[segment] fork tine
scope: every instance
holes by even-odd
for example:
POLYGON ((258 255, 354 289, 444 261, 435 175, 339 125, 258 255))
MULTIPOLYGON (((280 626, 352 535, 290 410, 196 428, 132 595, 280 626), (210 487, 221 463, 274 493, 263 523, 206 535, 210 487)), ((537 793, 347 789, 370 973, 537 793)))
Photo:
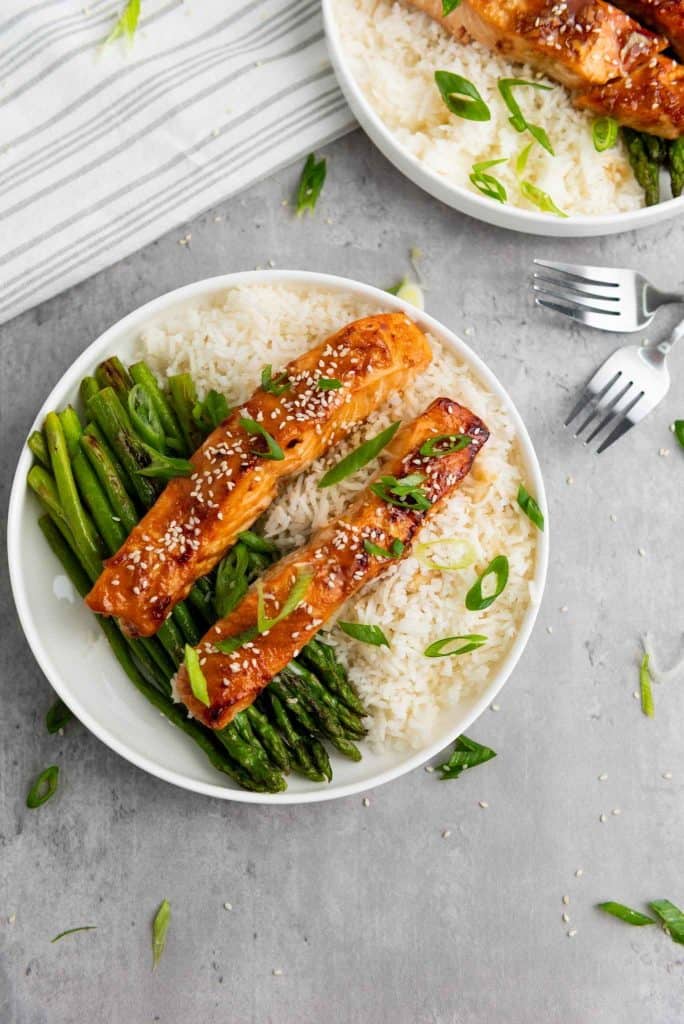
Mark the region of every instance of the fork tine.
POLYGON ((553 287, 544 287, 535 283, 533 287, 533 291, 571 304, 580 308, 611 317, 619 317, 620 311, 616 300, 605 300, 600 297, 591 298, 577 294, 567 293, 560 284, 553 287))
POLYGON ((584 441, 586 446, 618 415, 622 413, 620 406, 623 398, 625 398, 633 387, 633 382, 629 381, 624 387, 615 394, 609 402, 605 403, 599 403, 596 410, 596 414, 604 414, 603 418, 584 441))
POLYGON ((641 391, 609 435, 600 445, 597 449, 596 453, 601 454, 621 437, 630 429, 635 426, 637 421, 632 420, 627 414, 643 397, 643 392, 641 391))
POLYGON ((542 274, 534 273, 533 280, 548 284, 553 288, 561 288, 571 295, 584 296, 605 301, 609 301, 616 305, 620 300, 620 289, 610 288, 606 286, 593 284, 584 284, 566 275, 551 276, 542 274))
POLYGON ((572 421, 584 408, 591 401, 599 402, 620 377, 619 371, 611 379, 599 392, 593 393, 590 390, 588 385, 563 425, 567 427, 572 421))
POLYGON ((595 402, 591 413, 587 418, 575 432, 574 437, 578 439, 585 429, 592 421, 597 416, 611 409, 619 402, 632 385, 631 381, 621 387, 621 374, 617 374, 596 396, 595 402))
POLYGON ((616 278, 620 271, 616 268, 579 265, 534 259, 535 264, 570 276, 578 280, 618 288, 619 284, 616 278))
POLYGON ((554 302, 535 295, 535 304, 541 307, 547 308, 571 318, 591 327, 601 328, 605 328, 606 322, 606 315, 603 313, 598 314, 581 308, 577 306, 567 305, 558 302, 554 302))

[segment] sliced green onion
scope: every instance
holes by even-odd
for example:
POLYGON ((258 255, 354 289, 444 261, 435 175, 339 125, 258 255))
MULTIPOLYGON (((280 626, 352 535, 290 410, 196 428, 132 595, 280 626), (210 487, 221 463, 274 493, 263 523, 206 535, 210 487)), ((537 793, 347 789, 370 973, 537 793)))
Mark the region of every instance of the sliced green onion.
POLYGON ((342 459, 323 476, 317 485, 322 489, 336 484, 359 470, 379 455, 382 450, 390 441, 398 430, 401 421, 396 421, 373 438, 365 442, 342 459))
POLYGON ((230 654, 244 646, 247 643, 252 641, 259 636, 259 629, 256 627, 252 627, 242 632, 214 643, 214 647, 220 652, 226 654, 230 654))
POLYGON ((168 480, 180 477, 190 477, 195 471, 195 467, 189 460, 168 456, 158 451, 141 441, 142 446, 152 460, 148 466, 136 470, 137 475, 159 479, 168 480))
POLYGON ((245 417, 241 417, 239 422, 241 427, 250 435, 261 437, 265 441, 267 448, 267 452, 251 449, 252 453, 266 460, 282 461, 285 457, 283 450, 262 424, 252 419, 245 417))
POLYGON ((654 718, 654 704, 649 666, 649 654, 645 653, 642 659, 639 672, 639 678, 641 709, 646 716, 654 718))
POLYGON ((257 581, 257 593, 258 597, 257 612, 257 626, 259 633, 263 633, 271 629, 291 614, 303 601, 313 581, 314 574, 312 569, 305 567, 299 569, 294 583, 278 614, 272 619, 267 616, 265 610, 265 598, 262 580, 257 581))
POLYGON ((473 440, 470 436, 462 434, 442 434, 431 438, 422 444, 418 452, 423 456, 440 458, 447 455, 458 452, 469 446, 473 440))
POLYGON ((521 178, 526 168, 530 153, 533 147, 534 143, 530 143, 523 148, 516 158, 515 169, 516 177, 521 178))
POLYGON ((405 277, 402 280, 392 287, 385 289, 388 293, 392 294, 409 303, 422 311, 425 307, 424 295, 421 286, 405 277))
POLYGON ((192 692, 195 698, 209 708, 210 702, 206 677, 205 677, 200 665, 200 660, 197 649, 186 643, 184 660, 192 692))
POLYGON ((54 943, 60 940, 64 937, 79 932, 91 930, 96 930, 96 926, 80 926, 65 930, 59 933, 52 939, 50 941, 54 943))
POLYGON ((491 119, 491 113, 486 103, 473 83, 463 76, 446 71, 436 71, 434 77, 444 102, 448 109, 454 114, 465 119, 476 121, 487 121, 491 119))
POLYGON ((272 375, 272 366, 269 364, 262 369, 261 378, 261 386, 263 391, 279 396, 288 391, 292 387, 287 374, 284 370, 274 378, 272 375))
POLYGON ((594 146, 597 152, 602 152, 614 147, 617 141, 619 126, 616 120, 608 116, 603 116, 594 120, 592 127, 592 137, 594 146))
POLYGON ((431 643, 424 651, 424 656, 431 658, 455 656, 471 652, 484 645, 487 641, 487 637, 483 635, 471 634, 446 637, 431 643), (457 642, 461 645, 454 649, 449 649, 449 646, 457 642))
POLYGON ((506 556, 500 555, 494 558, 467 593, 465 601, 466 608, 471 611, 480 611, 489 607, 504 590, 508 581, 509 569, 509 563, 506 556), (482 590, 484 581, 491 575, 495 575, 496 581, 495 589, 489 596, 484 596, 482 590))
POLYGON ((528 131, 539 144, 551 154, 555 155, 553 148, 546 132, 542 127, 529 123, 524 116, 519 105, 513 96, 513 88, 526 86, 542 90, 549 91, 552 87, 538 82, 514 78, 501 78, 498 83, 498 89, 511 115, 509 121, 516 131, 521 132, 528 131))
POLYGON ((390 559, 399 557, 403 553, 405 545, 402 541, 397 538, 392 543, 390 549, 388 550, 368 540, 364 540, 363 546, 366 552, 377 557, 390 559))
POLYGON ((399 479, 393 476, 384 476, 370 486, 370 490, 388 504, 398 507, 414 510, 425 511, 431 507, 432 503, 420 485, 425 479, 424 474, 412 474, 399 479))
POLYGON ((214 604, 218 618, 224 618, 234 609, 247 591, 249 584, 247 573, 249 566, 249 554, 245 544, 237 543, 221 562, 217 572, 214 597, 214 604))
POLYGON ((46 717, 46 725, 48 733, 52 734, 56 733, 66 725, 74 716, 66 704, 59 697, 48 711, 46 717))
POLYGON ((171 917, 171 908, 168 900, 164 899, 160 905, 154 919, 152 928, 153 936, 153 970, 157 966, 165 949, 166 939, 171 917))
POLYGON ((299 182, 296 203, 296 212, 299 217, 307 209, 313 212, 325 181, 326 175, 326 160, 322 159, 317 162, 312 152, 307 158, 299 182))
POLYGON ((684 944, 684 913, 676 906, 668 900, 652 900, 649 905, 653 912, 657 914, 664 924, 667 931, 672 939, 679 944, 684 944))
POLYGON ((416 545, 414 551, 416 557, 420 564, 429 569, 444 571, 458 571, 468 567, 476 561, 478 556, 474 545, 468 540, 461 538, 445 538, 429 542, 422 542, 416 545), (440 548, 452 549, 448 562, 438 561, 429 555, 429 551, 434 548, 440 548))
POLYGON ((461 4, 462 0, 442 0, 442 16, 447 17, 451 13, 461 4))
POLYGON ((28 793, 26 800, 27 807, 31 809, 36 809, 52 797, 58 788, 59 767, 54 765, 41 772, 35 780, 28 793))
POLYGON ((494 750, 478 743, 463 735, 456 740, 453 752, 447 762, 438 766, 442 780, 457 779, 464 771, 486 762, 497 756, 494 750))
POLYGON ((342 631, 349 636, 355 639, 373 646, 384 646, 391 647, 383 631, 379 626, 360 623, 339 621, 337 624, 342 631))
POLYGON ((130 43, 132 43, 137 28, 140 12, 141 4, 141 0, 128 0, 126 5, 111 31, 102 44, 104 46, 115 40, 120 36, 125 35, 130 43))
POLYGON ((477 163, 473 165, 469 178, 472 184, 483 194, 499 202, 504 203, 507 201, 507 192, 503 184, 494 176, 485 172, 490 168, 507 162, 507 158, 501 158, 477 163))
POLYGON ((539 530, 543 532, 545 527, 545 522, 543 514, 536 500, 529 494, 524 485, 520 484, 518 489, 517 500, 519 506, 525 514, 539 530))
POLYGON ((684 420, 675 420, 674 423, 674 433, 680 445, 684 448, 684 420))
POLYGON ((317 388, 322 391, 337 390, 343 387, 341 380, 331 378, 322 378, 324 377, 318 379, 317 384, 317 388))
POLYGON ((225 396, 212 388, 207 394, 204 400, 195 404, 192 410, 193 418, 203 432, 209 434, 226 420, 231 413, 225 396))
POLYGON ((543 212, 551 213, 562 218, 569 216, 556 205, 550 195, 537 187, 527 180, 520 181, 520 189, 523 196, 535 205, 543 212))
POLYGON ((631 925, 640 926, 650 925, 656 923, 654 919, 640 912, 614 901, 608 901, 597 904, 597 908, 631 925))
POLYGON ((166 446, 166 441, 163 427, 151 398, 147 391, 139 384, 135 384, 128 393, 127 400, 128 411, 133 425, 139 436, 153 448, 161 450, 166 446))

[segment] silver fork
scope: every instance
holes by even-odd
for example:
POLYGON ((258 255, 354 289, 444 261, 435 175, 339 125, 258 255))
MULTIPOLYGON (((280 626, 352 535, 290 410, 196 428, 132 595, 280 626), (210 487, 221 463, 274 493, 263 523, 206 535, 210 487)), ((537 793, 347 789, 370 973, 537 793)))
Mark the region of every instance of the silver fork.
POLYGON ((634 332, 644 328, 650 323, 658 308, 667 304, 684 302, 684 294, 661 292, 639 273, 628 269, 578 265, 534 259, 534 264, 544 269, 546 273, 535 273, 533 287, 536 304, 563 314, 594 328, 615 332, 634 332))
POLYGON ((596 453, 604 451, 646 416, 667 394, 670 384, 670 375, 666 365, 667 355, 674 344, 684 336, 684 319, 674 329, 667 340, 661 341, 658 345, 626 346, 619 349, 608 358, 589 381, 565 423, 566 428, 583 412, 584 416, 573 434, 577 438, 589 431, 583 439, 586 446, 603 434, 596 453))

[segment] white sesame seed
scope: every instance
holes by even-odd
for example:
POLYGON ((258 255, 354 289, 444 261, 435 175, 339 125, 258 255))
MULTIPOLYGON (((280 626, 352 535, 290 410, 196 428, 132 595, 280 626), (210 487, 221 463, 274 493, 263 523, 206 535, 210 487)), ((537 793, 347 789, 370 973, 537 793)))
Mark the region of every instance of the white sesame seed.
POLYGON ((605 823, 607 820, 607 816, 603 813, 602 813, 599 818, 599 820, 601 823, 605 823))
POLYGON ((283 975, 283 970, 280 968, 274 968, 272 971, 273 976, 279 977, 283 975))
POLYGON ((570 901, 570 899, 569 895, 564 895, 562 898, 562 903, 565 905, 569 905, 570 901))
POLYGON ((584 873, 582 868, 578 868, 575 872, 575 877, 579 878, 583 876, 583 872, 584 873))
POLYGON ((487 809, 489 806, 488 802, 481 800, 480 799, 479 804, 480 808, 487 809))
POLYGON ((16 921, 16 913, 12 913, 8 918, 8 924, 13 925, 16 921))
POLYGON ((671 771, 666 771, 662 773, 662 778, 668 780, 672 779, 673 775, 671 771))
POLYGON ((370 802, 369 798, 365 797, 364 797, 362 801, 363 806, 367 808, 368 807, 370 806, 370 802))
POLYGON ((644 557, 646 554, 646 552, 644 548, 640 547, 639 549, 638 547, 638 553, 640 557, 644 557))
POLYGON ((611 813, 615 816, 619 816, 622 813, 620 808, 614 808, 611 813))
POLYGON ((494 712, 496 712, 500 711, 500 705, 496 704, 492 704, 490 709, 494 712))
POLYGON ((433 773, 435 768, 431 765, 426 765, 424 769, 427 773, 433 773))
POLYGON ((552 632, 553 634, 553 627, 551 626, 547 626, 547 633, 551 634, 552 632))
POLYGON ((569 938, 573 938, 575 937, 577 933, 577 929, 570 929, 567 934, 569 938))
POLYGON ((614 523, 617 522, 617 517, 615 514, 611 514, 610 516, 610 520, 614 523))
POLYGON ((564 605, 560 608, 560 612, 563 613, 567 613, 568 611, 569 610, 567 605, 564 605))
POLYGON ((607 773, 603 773, 598 776, 598 780, 601 781, 605 781, 609 778, 607 773))
POLYGON ((566 478, 566 484, 571 485, 574 483, 574 478, 570 475, 569 474, 566 478))
POLYGON ((230 911, 233 909, 231 903, 229 902, 224 902, 223 906, 225 910, 230 911))
POLYGON ((445 829, 442 833, 442 838, 444 839, 448 839, 451 835, 452 834, 451 830, 447 829, 445 829))
POLYGON ((562 920, 565 924, 570 922, 570 917, 565 911, 562 915, 562 920))

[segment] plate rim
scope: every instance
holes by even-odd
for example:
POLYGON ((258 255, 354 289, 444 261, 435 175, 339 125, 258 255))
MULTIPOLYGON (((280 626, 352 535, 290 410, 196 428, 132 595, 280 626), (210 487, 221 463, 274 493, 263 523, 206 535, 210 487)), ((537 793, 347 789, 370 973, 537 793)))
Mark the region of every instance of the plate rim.
POLYGON ((341 39, 333 6, 335 0, 322 0, 323 21, 329 57, 339 86, 356 119, 366 134, 387 159, 406 177, 421 189, 452 208, 484 222, 518 232, 551 237, 585 237, 609 235, 654 225, 684 213, 684 197, 676 197, 638 210, 595 215, 570 213, 566 218, 553 218, 540 212, 495 203, 460 186, 449 183, 403 146, 369 103, 354 76, 341 39))
POLYGON ((143 304, 107 328, 67 367, 43 402, 31 424, 27 436, 40 425, 60 394, 73 388, 109 344, 125 332, 186 301, 198 301, 237 285, 294 284, 350 293, 385 304, 387 308, 404 312, 425 330, 433 333, 469 364, 481 381, 503 400, 511 416, 524 461, 546 519, 546 531, 538 532, 534 584, 536 595, 528 607, 515 640, 491 682, 469 708, 463 722, 445 741, 441 739, 409 754, 402 762, 363 780, 301 792, 259 793, 201 781, 168 769, 119 740, 74 698, 51 660, 51 656, 34 623, 28 598, 21 575, 20 539, 23 507, 29 495, 25 479, 33 457, 24 443, 12 481, 7 520, 7 551, 11 589, 20 623, 31 653, 50 684, 88 730, 117 754, 149 774, 191 792, 238 802, 277 805, 320 802, 350 796, 383 785, 419 767, 468 729, 505 685, 527 646, 542 603, 547 574, 550 548, 548 506, 539 460, 524 422, 510 395, 484 361, 466 342, 435 318, 379 288, 350 278, 302 270, 271 269, 255 271, 242 271, 206 278, 176 288, 143 304))

